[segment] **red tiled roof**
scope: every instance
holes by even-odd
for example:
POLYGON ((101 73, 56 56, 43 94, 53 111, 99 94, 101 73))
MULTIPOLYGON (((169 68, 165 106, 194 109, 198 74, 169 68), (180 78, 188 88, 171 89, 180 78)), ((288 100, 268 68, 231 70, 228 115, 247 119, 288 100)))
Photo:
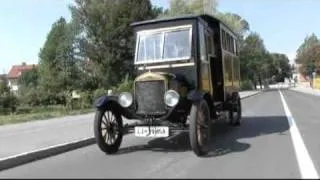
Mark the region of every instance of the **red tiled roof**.
POLYGON ((23 72, 31 70, 36 67, 38 66, 34 64, 30 65, 26 65, 26 64, 24 65, 16 65, 12 66, 11 70, 9 72, 7 77, 9 78, 7 79, 16 79, 20 77, 23 72))

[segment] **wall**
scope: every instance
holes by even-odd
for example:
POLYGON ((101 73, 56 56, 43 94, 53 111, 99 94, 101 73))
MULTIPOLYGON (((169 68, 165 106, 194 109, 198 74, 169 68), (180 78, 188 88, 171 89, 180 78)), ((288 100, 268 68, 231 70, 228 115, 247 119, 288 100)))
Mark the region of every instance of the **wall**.
POLYGON ((320 76, 317 76, 315 80, 315 87, 316 89, 320 89, 320 76))

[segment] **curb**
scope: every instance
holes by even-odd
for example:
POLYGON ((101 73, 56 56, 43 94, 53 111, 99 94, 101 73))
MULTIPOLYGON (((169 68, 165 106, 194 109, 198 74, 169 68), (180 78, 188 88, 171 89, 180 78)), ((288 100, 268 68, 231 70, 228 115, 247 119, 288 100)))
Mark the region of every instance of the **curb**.
POLYGON ((262 93, 262 91, 258 91, 258 92, 242 97, 241 98, 241 99, 245 99, 251 97, 262 93))
MULTIPOLYGON (((50 146, 45 148, 16 155, 0 159, 0 171, 8 169, 25 164, 46 158, 60 154, 77 149, 94 144, 96 143, 94 137, 84 139, 80 140, 62 144, 53 146, 50 146)), ((259 94, 262 92, 260 91, 255 93, 240 98, 245 99, 259 94)))
POLYGON ((90 137, 92 138, 88 138, 68 143, 52 146, 38 150, 24 153, 12 156, 6 158, 0 159, 0 171, 18 166, 38 160, 42 159, 56 155, 69 151, 84 147, 95 143, 95 141, 94 137, 90 137))

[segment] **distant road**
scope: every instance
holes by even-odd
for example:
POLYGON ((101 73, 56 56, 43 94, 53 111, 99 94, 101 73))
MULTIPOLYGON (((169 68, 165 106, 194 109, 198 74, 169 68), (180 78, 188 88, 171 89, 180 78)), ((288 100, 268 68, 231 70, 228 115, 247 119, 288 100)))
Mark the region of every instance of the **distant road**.
POLYGON ((310 178, 317 178, 320 171, 320 145, 319 141, 320 113, 319 109, 320 97, 287 90, 283 90, 281 94, 278 90, 272 90, 243 100, 243 125, 239 127, 228 127, 223 124, 217 124, 214 128, 214 137, 209 157, 198 158, 191 152, 187 133, 183 133, 169 139, 148 139, 138 138, 131 135, 125 136, 120 152, 116 155, 108 156, 101 152, 96 145, 90 146, 38 161, 0 172, 0 178, 310 178))

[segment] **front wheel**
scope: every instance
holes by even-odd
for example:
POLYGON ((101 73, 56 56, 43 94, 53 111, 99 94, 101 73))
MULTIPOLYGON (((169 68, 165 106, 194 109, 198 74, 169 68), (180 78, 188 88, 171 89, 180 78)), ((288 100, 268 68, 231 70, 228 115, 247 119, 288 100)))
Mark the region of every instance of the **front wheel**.
POLYGON ((98 147, 104 152, 108 154, 113 154, 117 152, 118 151, 121 144, 123 135, 122 130, 123 125, 121 116, 114 107, 110 106, 109 106, 104 110, 97 110, 94 121, 94 134, 98 147))
POLYGON ((197 156, 201 156, 205 155, 209 152, 209 148, 211 137, 211 125, 210 110, 208 105, 206 101, 205 100, 201 100, 200 102, 193 104, 191 109, 190 116, 189 135, 191 147, 194 152, 197 156))

